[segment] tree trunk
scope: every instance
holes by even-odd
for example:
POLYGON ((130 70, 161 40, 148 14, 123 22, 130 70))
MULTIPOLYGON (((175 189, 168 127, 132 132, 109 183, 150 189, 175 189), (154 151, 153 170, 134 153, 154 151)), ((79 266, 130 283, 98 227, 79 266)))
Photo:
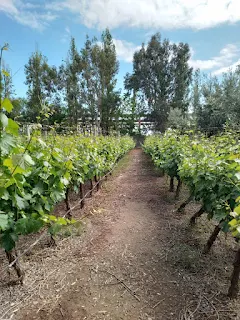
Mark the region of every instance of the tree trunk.
POLYGON ((239 291, 239 284, 240 266, 240 247, 237 251, 233 265, 234 267, 231 277, 231 284, 228 291, 228 296, 232 299, 236 299, 238 295, 239 291))
POLYGON ((178 179, 177 177, 178 183, 176 191, 175 199, 178 200, 179 198, 180 193, 181 189, 182 183, 179 177, 178 179))
MULTIPOLYGON (((13 265, 13 267, 16 273, 21 284, 23 284, 24 274, 24 273, 21 269, 19 261, 16 261, 13 265)), ((6 255, 9 263, 10 265, 17 257, 17 251, 15 250, 14 249, 15 253, 14 255, 13 250, 9 251, 7 251, 5 250, 6 255)))
POLYGON ((169 191, 172 192, 174 192, 174 177, 171 177, 170 180, 170 187, 169 191))
POLYGON ((191 194, 188 199, 181 204, 177 210, 178 213, 182 213, 187 205, 190 203, 193 198, 193 197, 191 194))
POLYGON ((93 182, 91 178, 90 183, 90 188, 91 190, 90 193, 91 198, 93 194, 92 188, 93 190, 93 182))
POLYGON ((213 232, 209 238, 206 245, 205 246, 203 250, 204 255, 205 254, 209 253, 210 250, 213 244, 217 238, 217 237, 221 230, 220 226, 221 222, 220 221, 219 225, 216 226, 213 232))
POLYGON ((196 219, 200 217, 204 212, 204 208, 202 206, 199 211, 198 211, 191 217, 190 221, 190 225, 192 225, 196 224, 196 219))
POLYGON ((84 195, 84 184, 82 183, 80 183, 79 192, 80 190, 80 198, 82 199, 80 207, 81 207, 81 210, 83 208, 85 204, 84 195))
POLYGON ((56 247, 57 245, 55 240, 52 234, 50 235, 49 246, 52 247, 56 247))
POLYGON ((96 175, 95 174, 94 181, 95 179, 95 183, 97 183, 97 190, 98 192, 100 188, 100 184, 98 183, 98 179, 96 175))
POLYGON ((72 217, 70 204, 69 200, 69 196, 70 188, 67 188, 65 196, 65 200, 66 208, 67 211, 66 218, 70 218, 72 217))

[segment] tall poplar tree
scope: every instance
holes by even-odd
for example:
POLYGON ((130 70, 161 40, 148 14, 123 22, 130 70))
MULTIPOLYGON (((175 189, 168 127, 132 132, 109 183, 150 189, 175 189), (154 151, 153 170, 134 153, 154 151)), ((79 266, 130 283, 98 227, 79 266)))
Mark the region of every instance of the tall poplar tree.
POLYGON ((60 76, 61 86, 64 91, 65 100, 69 119, 70 125, 77 125, 78 121, 83 118, 82 95, 80 83, 80 75, 82 71, 82 63, 81 58, 76 46, 75 40, 72 36, 70 43, 70 46, 65 64, 60 67, 60 76))
POLYGON ((47 106, 50 106, 52 97, 56 90, 57 78, 57 71, 55 67, 49 67, 47 59, 40 51, 35 51, 30 57, 28 62, 25 66, 26 82, 25 82, 28 87, 27 96, 26 116, 29 121, 35 122, 47 106))

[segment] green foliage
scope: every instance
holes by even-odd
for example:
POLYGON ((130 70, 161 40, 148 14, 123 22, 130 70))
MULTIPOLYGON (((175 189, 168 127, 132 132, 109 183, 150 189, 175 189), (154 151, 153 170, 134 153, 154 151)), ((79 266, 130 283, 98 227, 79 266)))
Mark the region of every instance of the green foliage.
POLYGON ((34 122, 40 122, 37 120, 41 120, 41 115, 47 113, 46 109, 48 109, 52 104, 54 100, 54 94, 56 93, 58 82, 57 72, 56 68, 48 65, 47 59, 41 52, 37 51, 31 55, 28 62, 25 66, 26 82, 24 83, 28 86, 27 97, 27 103, 24 112, 25 121, 34 122))
POLYGON ((71 125, 77 125, 78 120, 84 116, 84 112, 82 102, 81 85, 81 81, 80 77, 83 67, 83 63, 82 63, 80 54, 78 52, 74 38, 71 38, 69 51, 68 52, 67 61, 66 59, 65 64, 60 67, 59 77, 60 81, 60 85, 63 90, 64 94, 64 98, 67 106, 68 117, 71 125))
POLYGON ((230 132, 223 135, 213 137, 208 139, 203 136, 195 136, 190 133, 187 135, 180 135, 174 131, 170 131, 162 136, 147 137, 144 146, 145 151, 151 155, 155 164, 166 172, 170 177, 180 177, 183 182, 188 186, 191 194, 196 200, 201 202, 205 212, 208 214, 209 219, 213 219, 221 223, 222 230, 226 232, 229 230, 229 221, 235 237, 238 235, 240 221, 239 216, 240 176, 240 155, 239 140, 235 133, 230 132), (233 215, 235 220, 231 220, 233 215))
POLYGON ((176 108, 170 110, 167 124, 168 128, 170 128, 185 131, 191 128, 191 117, 180 109, 176 108))
POLYGON ((201 74, 199 70, 195 73, 194 78, 191 97, 195 120, 197 129, 199 129, 203 132, 207 133, 209 136, 224 131, 225 127, 238 129, 240 116, 240 102, 239 98, 240 94, 240 72, 239 67, 234 71, 229 71, 223 74, 222 79, 201 74))
POLYGON ((143 45, 141 49, 134 54, 133 65, 133 75, 127 74, 125 80, 125 88, 130 91, 133 90, 141 94, 143 100, 147 102, 149 113, 156 124, 156 128, 161 131, 165 131, 169 113, 172 108, 178 108, 185 112, 188 110, 188 103, 187 99, 192 70, 189 66, 188 61, 190 58, 190 50, 188 45, 183 43, 178 44, 171 44, 167 38, 162 41, 160 34, 156 33, 151 39, 146 47, 143 45))
POLYGON ((65 198, 66 190, 71 187, 78 192, 79 184, 91 179, 95 176, 101 176, 111 169, 116 161, 131 148, 134 146, 133 140, 127 137, 118 138, 110 137, 106 137, 58 136, 56 134, 50 135, 43 141, 36 131, 28 142, 25 138, 18 137, 18 124, 13 120, 7 117, 6 112, 12 109, 12 105, 10 101, 5 99, 1 106, 0 118, 1 124, 0 148, 1 152, 0 174, 0 242, 2 247, 8 251, 14 247, 19 235, 23 235, 39 231, 43 226, 48 227, 50 233, 53 234, 58 231, 61 226, 74 222, 63 218, 52 215, 54 207, 57 203, 65 198))
POLYGON ((112 37, 108 29, 102 33, 101 42, 97 42, 96 39, 91 40, 87 37, 84 47, 79 51, 77 50, 74 37, 71 40, 67 59, 64 64, 60 67, 59 74, 59 85, 64 94, 64 99, 66 103, 68 115, 70 121, 70 125, 77 125, 79 120, 84 122, 89 121, 93 124, 98 124, 98 127, 102 129, 103 134, 108 135, 114 128, 116 119, 119 112, 120 100, 120 94, 116 89, 116 77, 118 70, 118 64, 115 47, 112 37))

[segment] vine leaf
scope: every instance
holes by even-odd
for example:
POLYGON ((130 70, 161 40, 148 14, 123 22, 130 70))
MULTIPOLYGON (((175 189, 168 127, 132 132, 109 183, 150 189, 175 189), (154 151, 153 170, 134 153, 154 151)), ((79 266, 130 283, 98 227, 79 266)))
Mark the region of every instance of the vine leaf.
POLYGON ((7 251, 8 251, 12 250, 15 246, 16 240, 17 242, 18 236, 16 234, 9 230, 8 230, 4 232, 1 237, 1 246, 7 251))
POLYGON ((6 128, 8 125, 8 117, 3 113, 1 113, 0 116, 0 120, 3 128, 6 128))
POLYGON ((5 109, 9 114, 12 110, 13 108, 13 106, 11 102, 8 98, 5 98, 2 103, 1 106, 1 108, 5 109))
POLYGON ((26 206, 26 201, 22 198, 16 194, 14 196, 15 204, 20 210, 24 209, 26 206))
POLYGON ((16 136, 18 136, 19 125, 14 121, 12 119, 8 118, 8 124, 6 130, 6 132, 10 133, 16 136))
POLYGON ((240 179, 240 172, 236 173, 235 175, 239 181, 240 179))
POLYGON ((8 154, 13 147, 15 147, 15 141, 14 137, 10 135, 5 132, 3 132, 2 135, 2 139, 0 141, 0 148, 2 155, 8 154))
POLYGON ((8 225, 8 215, 6 214, 2 214, 4 213, 0 212, 0 230, 4 230, 2 231, 6 230, 6 229, 8 225))
POLYGON ((17 235, 18 234, 26 235, 28 234, 37 232, 42 228, 44 223, 39 219, 33 219, 32 217, 28 217, 26 218, 22 218, 17 221, 15 225, 17 235))

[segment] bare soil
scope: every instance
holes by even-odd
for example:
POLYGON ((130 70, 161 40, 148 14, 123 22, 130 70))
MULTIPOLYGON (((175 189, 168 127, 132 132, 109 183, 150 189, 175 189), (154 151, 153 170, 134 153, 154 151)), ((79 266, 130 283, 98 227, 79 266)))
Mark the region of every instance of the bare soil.
MULTIPOLYGON (((189 227, 189 218, 200 206, 195 203, 189 204, 185 214, 176 214, 176 208, 189 194, 183 188, 180 201, 176 203, 173 194, 168 191, 169 180, 161 175, 154 169, 150 159, 139 148, 130 152, 120 163, 114 174, 105 182, 100 191, 87 201, 85 209, 74 212, 75 219, 83 218, 74 226, 66 228, 58 236, 57 247, 48 247, 48 237, 20 261, 26 273, 24 285, 8 283, 16 276, 12 272, 9 277, 5 270, 6 263, 3 254, 0 254, 0 307, 0 319, 30 320, 34 319, 65 320, 106 320, 155 320, 182 320, 219 319, 223 320, 240 319, 238 301, 230 302, 226 296, 231 272, 235 246, 231 239, 221 235, 208 255, 203 255, 201 251, 214 226, 204 216, 199 219, 195 227, 189 227)), ((20 251, 35 239, 36 235, 21 240, 19 247, 20 251)), ((60 204, 56 211, 64 211, 64 204, 60 204)))

